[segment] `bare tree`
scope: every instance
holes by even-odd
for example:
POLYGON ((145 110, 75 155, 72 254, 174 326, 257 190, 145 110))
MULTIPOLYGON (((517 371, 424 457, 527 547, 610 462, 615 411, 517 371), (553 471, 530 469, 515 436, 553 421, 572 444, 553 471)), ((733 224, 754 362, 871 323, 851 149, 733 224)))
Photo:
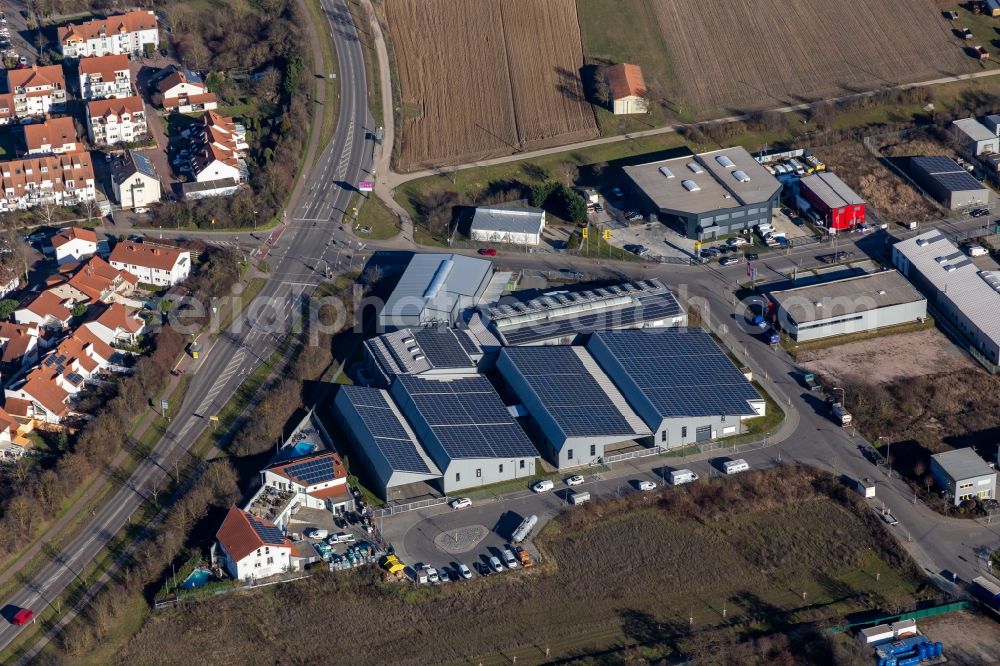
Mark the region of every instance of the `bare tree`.
POLYGON ((594 79, 594 94, 596 99, 605 106, 610 106, 611 102, 611 92, 607 74, 607 69, 602 67, 595 72, 594 79))
POLYGON ((54 203, 48 202, 43 202, 39 207, 39 211, 46 226, 52 226, 55 216, 56 210, 54 203))

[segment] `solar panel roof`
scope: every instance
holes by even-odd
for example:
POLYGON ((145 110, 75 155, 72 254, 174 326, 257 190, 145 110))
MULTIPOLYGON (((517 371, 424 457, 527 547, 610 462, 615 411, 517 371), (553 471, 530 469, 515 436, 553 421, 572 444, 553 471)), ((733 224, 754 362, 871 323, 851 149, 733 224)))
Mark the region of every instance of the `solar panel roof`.
POLYGON ((304 485, 313 485, 334 480, 336 477, 334 465, 334 461, 332 456, 324 456, 323 458, 310 460, 290 465, 285 466, 286 472, 291 476, 302 481, 304 485))
POLYGON ((449 328, 438 327, 410 329, 417 344, 433 367, 438 368, 470 368, 475 366, 458 337, 455 331, 449 328))
MULTIPOLYGON (((732 363, 724 352, 708 333, 698 328, 656 328, 595 333, 590 344, 595 351, 603 345, 662 418, 671 418, 728 415, 755 415, 748 402, 762 399, 754 387, 732 363)), ((610 365, 604 369, 615 379, 619 370, 610 365)), ((595 353, 595 357, 601 362, 603 354, 595 353)))
POLYGON ((275 544, 280 545, 284 543, 285 538, 281 530, 271 524, 264 523, 258 518, 251 514, 246 514, 247 519, 251 527, 264 544, 275 544))
POLYGON ((361 424, 375 444, 379 453, 393 470, 425 474, 437 473, 431 470, 417 449, 417 445, 400 421, 400 417, 391 407, 388 401, 388 395, 383 391, 371 388, 350 386, 345 386, 341 388, 360 418, 361 424))
POLYGON ((524 345, 548 339, 565 337, 575 334, 588 334, 596 331, 630 327, 640 323, 679 316, 683 310, 672 293, 666 292, 642 298, 632 304, 622 307, 601 309, 576 313, 563 317, 529 322, 522 326, 514 327, 505 327, 500 331, 507 345, 524 345))
POLYGON ((615 405, 607 392, 587 369, 577 354, 577 349, 569 346, 541 346, 537 347, 507 347, 502 352, 536 395, 550 416, 568 437, 581 436, 606 436, 638 434, 615 405))
POLYGON ((393 386, 394 392, 401 392, 410 400, 416 413, 410 419, 423 421, 451 459, 472 458, 533 457, 538 454, 531 442, 511 416, 488 380, 480 376, 443 380, 401 375, 393 386))

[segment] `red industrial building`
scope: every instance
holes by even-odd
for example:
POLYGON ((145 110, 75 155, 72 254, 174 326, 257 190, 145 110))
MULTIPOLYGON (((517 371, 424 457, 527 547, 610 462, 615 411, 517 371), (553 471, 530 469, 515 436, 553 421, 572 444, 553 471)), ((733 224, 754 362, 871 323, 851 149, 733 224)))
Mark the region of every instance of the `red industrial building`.
POLYGON ((865 201, 832 172, 819 172, 800 179, 801 195, 822 217, 828 229, 846 230, 865 223, 866 209, 865 201))

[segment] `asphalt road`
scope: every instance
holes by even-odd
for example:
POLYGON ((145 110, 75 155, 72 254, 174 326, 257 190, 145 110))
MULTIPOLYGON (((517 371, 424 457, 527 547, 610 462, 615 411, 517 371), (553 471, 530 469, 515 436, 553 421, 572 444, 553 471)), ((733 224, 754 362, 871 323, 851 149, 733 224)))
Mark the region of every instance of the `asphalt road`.
MULTIPOLYGON (((354 193, 343 185, 359 181, 371 168, 371 145, 366 133, 374 131, 367 105, 364 59, 344 0, 323 0, 341 71, 341 94, 337 130, 331 142, 317 160, 298 205, 283 228, 277 250, 268 258, 272 269, 267 284, 248 309, 235 320, 229 331, 217 337, 195 370, 183 405, 170 407, 174 417, 166 433, 124 486, 98 511, 88 526, 36 575, 3 601, 3 605, 31 608, 38 613, 69 586, 124 525, 168 473, 172 475, 175 462, 184 460, 188 450, 209 424, 208 417, 218 412, 248 375, 274 352, 292 325, 299 302, 323 279, 325 268, 319 260, 335 254, 334 236, 340 233, 339 222, 354 193)), ((7 646, 21 629, 5 622, 0 625, 0 650, 7 646)), ((23 659, 28 660, 57 632, 49 631, 23 659)))

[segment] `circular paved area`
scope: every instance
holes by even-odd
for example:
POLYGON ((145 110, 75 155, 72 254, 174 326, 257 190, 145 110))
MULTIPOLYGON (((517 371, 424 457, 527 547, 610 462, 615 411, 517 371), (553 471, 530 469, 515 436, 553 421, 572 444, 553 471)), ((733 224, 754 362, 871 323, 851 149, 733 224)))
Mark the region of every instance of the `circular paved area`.
POLYGON ((472 525, 439 533, 434 539, 435 546, 444 552, 451 554, 465 553, 473 549, 489 534, 489 530, 483 525, 472 525))

